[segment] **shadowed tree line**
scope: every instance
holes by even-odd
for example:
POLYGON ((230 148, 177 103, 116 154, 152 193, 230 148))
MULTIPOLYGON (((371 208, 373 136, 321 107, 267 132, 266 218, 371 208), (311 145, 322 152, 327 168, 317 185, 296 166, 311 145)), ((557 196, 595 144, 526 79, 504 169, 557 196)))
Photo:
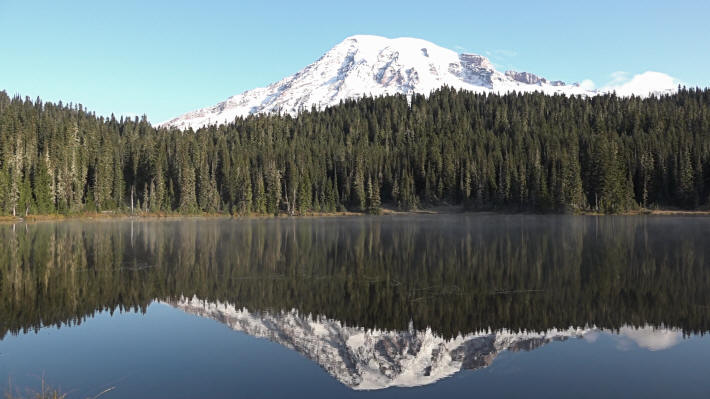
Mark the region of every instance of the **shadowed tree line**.
POLYGON ((231 124, 185 132, 152 127, 145 118, 123 119, 97 117, 79 105, 44 103, 0 93, 0 213, 18 215, 98 211, 260 214, 326 212, 347 210, 377 212, 382 203, 402 209, 441 204, 462 205, 470 209, 531 210, 541 212, 572 212, 594 210, 615 214, 637 207, 675 207, 687 209, 707 207, 710 194, 710 90, 680 89, 677 94, 655 98, 621 98, 611 95, 588 98, 533 94, 483 95, 443 88, 427 96, 394 96, 348 101, 326 110, 305 112, 298 117, 267 115, 238 118, 231 124))
POLYGON ((182 296, 226 302, 255 311, 298 309, 305 314, 324 315, 356 326, 406 330, 411 320, 416 328, 430 327, 439 334, 452 335, 485 329, 541 330, 590 325, 615 329, 627 324, 678 327, 689 333, 704 333, 710 329, 710 247, 706 244, 710 226, 707 218, 640 217, 490 216, 424 216, 409 218, 395 217, 233 221, 228 220, 64 222, 0 227, 0 238, 7 249, 0 252, 0 334, 17 333, 51 325, 76 324, 98 311, 144 310, 153 299, 174 300, 182 296))

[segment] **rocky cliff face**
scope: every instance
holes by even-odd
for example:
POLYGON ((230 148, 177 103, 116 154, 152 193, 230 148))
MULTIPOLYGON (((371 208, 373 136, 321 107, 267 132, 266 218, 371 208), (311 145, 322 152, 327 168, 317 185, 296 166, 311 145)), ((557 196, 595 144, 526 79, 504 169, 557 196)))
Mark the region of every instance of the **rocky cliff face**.
MULTIPOLYGON (((547 79, 543 78, 531 73, 525 72, 519 72, 510 70, 505 72, 505 75, 515 81, 526 84, 535 85, 540 85, 548 83, 547 79)), ((556 86, 565 86, 564 82, 556 81, 555 80, 556 86)))

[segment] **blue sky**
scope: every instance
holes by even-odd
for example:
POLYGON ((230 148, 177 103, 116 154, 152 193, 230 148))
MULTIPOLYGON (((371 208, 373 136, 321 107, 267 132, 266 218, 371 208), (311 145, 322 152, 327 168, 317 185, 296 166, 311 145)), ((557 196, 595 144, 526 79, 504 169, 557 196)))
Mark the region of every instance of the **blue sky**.
POLYGON ((146 114, 151 122, 159 122, 197 108, 212 105, 244 90, 266 85, 303 68, 346 37, 355 34, 373 34, 391 37, 418 37, 451 49, 488 55, 499 68, 523 70, 570 82, 588 79, 602 87, 625 73, 631 75, 650 70, 666 73, 691 86, 710 86, 710 1, 621 1, 430 1, 262 1, 97 1, 74 0, 69 2, 21 0, 0 0, 0 90, 47 100, 81 103, 98 114, 146 114))

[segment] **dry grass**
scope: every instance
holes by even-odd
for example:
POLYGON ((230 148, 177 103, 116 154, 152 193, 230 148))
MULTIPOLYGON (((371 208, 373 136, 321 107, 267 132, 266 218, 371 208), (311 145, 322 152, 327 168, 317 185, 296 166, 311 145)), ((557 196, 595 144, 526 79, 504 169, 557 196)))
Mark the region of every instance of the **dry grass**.
MULTIPOLYGON (((44 376, 41 377, 41 386, 39 392, 31 389, 25 389, 23 394, 17 390, 13 390, 11 379, 9 382, 9 389, 5 392, 4 397, 6 399, 69 399, 69 394, 58 389, 54 388, 46 383, 44 376)), ((96 399, 109 392, 114 390, 116 387, 109 387, 98 393, 97 395, 86 398, 87 399, 96 399)))

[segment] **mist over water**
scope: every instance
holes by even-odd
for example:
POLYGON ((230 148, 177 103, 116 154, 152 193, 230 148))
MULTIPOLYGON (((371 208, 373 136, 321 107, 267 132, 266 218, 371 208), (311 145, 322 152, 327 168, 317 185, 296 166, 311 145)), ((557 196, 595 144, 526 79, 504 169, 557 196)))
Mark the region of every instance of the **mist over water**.
MULTIPOLYGON (((546 351, 569 348, 570 353, 587 353, 570 339, 634 360, 647 356, 672 356, 690 343, 708 348, 705 333, 710 330, 710 218, 696 217, 605 217, 462 214, 442 215, 245 220, 213 219, 78 221, 0 226, 0 241, 6 244, 0 252, 0 336, 0 372, 25 381, 29 372, 56 371, 57 363, 50 353, 65 357, 78 375, 95 366, 84 360, 74 363, 70 350, 60 341, 80 334, 115 339, 122 329, 149 321, 131 332, 133 340, 147 342, 153 334, 173 334, 172 322, 184 325, 184 340, 179 344, 121 346, 121 339, 103 349, 112 357, 116 351, 141 357, 150 352, 152 364, 169 357, 185 364, 195 363, 194 349, 208 350, 202 325, 212 319, 230 328, 215 341, 230 347, 240 332, 278 344, 263 353, 263 362, 284 358, 282 351, 300 354, 301 361, 318 366, 314 372, 351 389, 380 389, 393 386, 428 386, 451 390, 451 375, 476 375, 477 385, 494 384, 495 377, 481 381, 483 371, 512 362, 505 353, 538 352, 543 365, 546 351), (47 353, 22 356, 30 343, 50 345, 47 353), (109 332, 89 333, 94 325, 106 325, 109 332), (181 319, 183 312, 206 317, 181 319), (460 374, 461 370, 480 370, 472 374, 460 374)), ((207 369, 220 368, 250 374, 225 360, 204 363, 207 369)), ((130 378, 122 387, 144 394, 130 378)), ((189 386, 204 377, 198 373, 182 381, 189 386)), ((73 380, 80 389, 90 389, 91 381, 73 380)), ((236 357, 246 350, 245 343, 234 348, 236 357)), ((697 372, 710 371, 710 366, 703 362, 697 372)), ((153 371, 156 384, 165 373, 153 371)), ((252 370, 251 378, 269 378, 252 370)), ((142 369, 125 361, 116 364, 142 369)))

